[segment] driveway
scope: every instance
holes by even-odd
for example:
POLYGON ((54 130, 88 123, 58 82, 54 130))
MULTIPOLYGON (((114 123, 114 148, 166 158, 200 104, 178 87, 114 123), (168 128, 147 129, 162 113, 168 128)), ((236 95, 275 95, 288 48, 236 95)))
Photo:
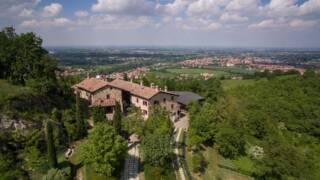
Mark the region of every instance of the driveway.
POLYGON ((174 123, 174 127, 178 129, 179 128, 181 128, 187 130, 189 126, 189 115, 186 113, 185 115, 179 118, 180 119, 175 122, 174 123))
POLYGON ((130 145, 128 152, 128 156, 126 160, 125 161, 125 165, 121 178, 121 180, 139 180, 139 144, 137 143, 130 145))

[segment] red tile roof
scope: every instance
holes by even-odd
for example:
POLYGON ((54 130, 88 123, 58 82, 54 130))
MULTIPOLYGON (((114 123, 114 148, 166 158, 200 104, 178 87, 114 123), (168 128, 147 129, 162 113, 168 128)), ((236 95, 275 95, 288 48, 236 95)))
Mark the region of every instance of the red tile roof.
POLYGON ((126 81, 120 79, 116 79, 108 83, 108 85, 127 91, 134 95, 147 99, 149 99, 158 93, 159 91, 155 89, 150 87, 144 86, 134 83, 126 81))
POLYGON ((113 98, 108 99, 104 98, 105 99, 98 99, 93 102, 91 106, 94 107, 99 106, 106 107, 111 106, 115 106, 116 104, 116 100, 113 98))
POLYGON ((106 81, 94 78, 87 78, 85 79, 79 83, 75 85, 74 86, 74 87, 86 90, 90 92, 94 92, 108 85, 108 83, 106 81))

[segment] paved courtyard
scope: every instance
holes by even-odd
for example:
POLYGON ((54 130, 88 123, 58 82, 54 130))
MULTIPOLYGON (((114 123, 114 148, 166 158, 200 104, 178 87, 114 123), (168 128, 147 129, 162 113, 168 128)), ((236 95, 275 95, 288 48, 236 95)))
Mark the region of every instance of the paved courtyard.
POLYGON ((137 144, 132 144, 129 148, 128 152, 128 156, 125 162, 125 165, 124 170, 121 177, 121 180, 139 180, 139 144, 135 143, 137 144))

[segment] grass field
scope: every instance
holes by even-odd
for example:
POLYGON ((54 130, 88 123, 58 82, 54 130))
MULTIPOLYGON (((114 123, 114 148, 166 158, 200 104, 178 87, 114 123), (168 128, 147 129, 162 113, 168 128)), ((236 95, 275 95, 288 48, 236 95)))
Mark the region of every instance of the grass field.
MULTIPOLYGON (((228 162, 230 163, 230 166, 234 166, 236 169, 238 164, 236 164, 232 161, 225 160, 214 148, 210 147, 204 147, 204 149, 202 152, 204 156, 207 163, 205 170, 202 174, 194 174, 193 172, 193 178, 197 180, 211 180, 218 179, 239 180, 249 180, 254 179, 249 176, 224 168, 220 167, 219 164, 223 162, 225 163, 228 162)), ((187 151, 186 158, 188 165, 188 167, 191 167, 191 163, 192 155, 191 153, 187 151)), ((246 167, 251 168, 249 164, 248 163, 246 167)))
POLYGON ((154 71, 150 72, 153 73, 158 76, 162 78, 172 78, 176 77, 181 74, 185 74, 190 76, 191 77, 196 77, 200 76, 201 73, 212 73, 214 76, 219 78, 220 77, 224 76, 229 77, 231 74, 227 72, 219 70, 208 69, 192 68, 170 68, 172 69, 167 69, 160 71, 154 71))

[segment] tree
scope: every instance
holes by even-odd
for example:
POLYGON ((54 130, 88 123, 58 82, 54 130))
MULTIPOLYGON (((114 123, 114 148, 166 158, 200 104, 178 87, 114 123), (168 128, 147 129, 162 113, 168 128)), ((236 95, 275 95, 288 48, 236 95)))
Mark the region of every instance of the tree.
POLYGON ((81 158, 85 164, 91 164, 96 172, 110 176, 114 175, 115 171, 121 168, 122 162, 125 158, 127 154, 127 144, 125 140, 119 135, 118 135, 113 127, 105 123, 100 123, 94 127, 93 131, 89 135, 87 141, 83 143, 80 147, 80 154, 81 158))
POLYGON ((18 179, 22 176, 22 172, 19 169, 15 164, 15 160, 13 156, 12 155, 8 153, 4 153, 0 151, 0 172, 1 176, 0 179, 7 180, 11 180, 18 179))
POLYGON ((35 146, 25 147, 23 154, 24 158, 24 165, 25 165, 27 170, 33 171, 37 171, 43 167, 45 163, 45 158, 43 158, 42 154, 35 146))
POLYGON ((91 113, 93 121, 95 124, 99 122, 104 122, 106 121, 106 117, 103 107, 95 107, 91 108, 91 113))
POLYGON ((212 104, 206 103, 205 103, 201 109, 200 109, 199 105, 195 104, 190 104, 189 108, 190 112, 190 125, 188 133, 187 146, 188 144, 189 148, 197 149, 201 143, 210 142, 212 142, 216 133, 217 129, 216 125, 217 125, 218 121, 216 118, 216 113, 212 104))
POLYGON ((142 137, 145 124, 143 118, 142 119, 142 114, 140 109, 135 107, 131 107, 129 111, 129 114, 124 118, 122 122, 123 122, 123 129, 130 134, 132 134, 134 133, 142 137))
POLYGON ((116 102, 115 111, 113 117, 113 125, 117 133, 120 134, 121 132, 121 126, 122 114, 121 107, 119 102, 116 102))
POLYGON ((57 166, 57 162, 56 151, 54 142, 53 131, 52 123, 48 120, 47 119, 45 130, 46 128, 46 135, 47 147, 48 157, 49 163, 52 168, 55 168, 57 166))
POLYGON ((170 156, 172 152, 172 148, 170 144, 170 135, 166 134, 150 134, 143 139, 141 147, 142 147, 142 152, 144 161, 149 164, 155 166, 163 166, 168 162, 170 162, 170 156))
POLYGON ((62 170, 58 170, 60 169, 51 168, 53 169, 50 169, 47 173, 42 179, 43 180, 68 180, 71 178, 62 170))
POLYGON ((229 158, 233 158, 239 155, 244 154, 245 148, 245 142, 243 136, 236 130, 232 128, 228 127, 223 127, 219 129, 219 131, 216 136, 216 143, 218 146, 219 153, 220 153, 225 157, 229 158))
POLYGON ((76 95, 76 117, 77 127, 76 125, 77 129, 77 138, 79 139, 83 138, 86 134, 87 133, 86 130, 86 125, 83 118, 82 113, 81 104, 80 95, 78 92, 76 95))
POLYGON ((145 129, 145 133, 144 131, 145 136, 149 136, 147 135, 151 134, 172 135, 172 126, 173 126, 168 113, 163 107, 156 105, 152 107, 151 107, 148 119, 146 122, 145 129))
POLYGON ((68 109, 64 111, 62 115, 62 122, 64 126, 66 129, 69 143, 77 138, 77 122, 76 120, 74 111, 70 109, 68 109))

